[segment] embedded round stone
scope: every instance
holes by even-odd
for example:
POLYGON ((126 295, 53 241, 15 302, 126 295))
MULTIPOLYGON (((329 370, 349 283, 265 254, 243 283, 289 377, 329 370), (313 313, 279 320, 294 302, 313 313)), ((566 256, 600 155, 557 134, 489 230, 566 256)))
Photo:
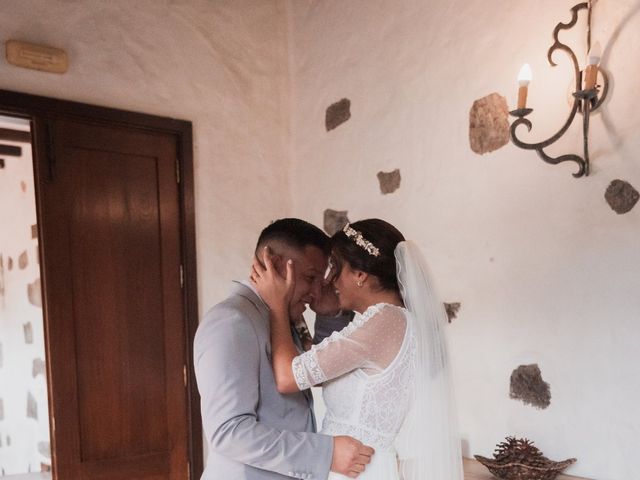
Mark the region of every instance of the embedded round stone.
POLYGON ((629 183, 623 180, 617 179, 611 182, 605 193, 605 198, 610 207, 618 214, 624 214, 629 212, 637 203, 640 197, 640 193, 629 183))

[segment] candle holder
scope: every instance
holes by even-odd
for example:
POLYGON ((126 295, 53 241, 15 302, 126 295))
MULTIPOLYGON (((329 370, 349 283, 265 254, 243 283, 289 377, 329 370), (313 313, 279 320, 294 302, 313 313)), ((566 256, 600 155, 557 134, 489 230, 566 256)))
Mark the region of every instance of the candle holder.
POLYGON ((571 10, 572 14, 572 20, 567 24, 560 22, 555 28, 553 34, 554 42, 547 54, 547 58, 551 66, 557 65, 551 57, 556 50, 561 50, 567 53, 573 62, 575 81, 575 90, 573 94, 574 100, 567 120, 557 133, 546 140, 536 143, 527 143, 518 138, 516 130, 521 125, 525 125, 530 132, 532 128, 531 120, 524 118, 534 110, 526 107, 511 111, 511 115, 517 117, 511 125, 510 129, 511 139, 516 146, 528 150, 535 150, 544 162, 555 165, 565 162, 575 162, 578 166, 578 171, 572 175, 577 178, 590 175, 588 142, 589 118, 591 113, 599 108, 605 99, 608 91, 608 77, 602 69, 598 67, 598 72, 602 80, 602 88, 599 84, 588 90, 582 90, 583 79, 576 56, 572 49, 559 41, 558 37, 560 30, 569 30, 577 23, 578 11, 587 9, 588 13, 588 22, 587 43, 589 51, 591 47, 590 30, 591 2, 586 2, 575 5, 571 10), (572 124, 578 111, 583 115, 583 142, 584 156, 569 154, 553 157, 548 154, 543 150, 560 139, 572 124))

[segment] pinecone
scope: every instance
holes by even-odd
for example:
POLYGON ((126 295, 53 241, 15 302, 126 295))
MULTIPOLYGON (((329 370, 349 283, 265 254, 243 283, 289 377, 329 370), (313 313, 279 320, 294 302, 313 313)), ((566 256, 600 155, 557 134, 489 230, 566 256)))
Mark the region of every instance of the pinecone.
POLYGON ((494 452, 494 459, 502 464, 511 463, 520 463, 524 465, 538 467, 544 467, 548 465, 549 459, 545 457, 539 449, 532 444, 535 443, 527 439, 516 439, 515 437, 507 436, 505 441, 498 444, 494 452))

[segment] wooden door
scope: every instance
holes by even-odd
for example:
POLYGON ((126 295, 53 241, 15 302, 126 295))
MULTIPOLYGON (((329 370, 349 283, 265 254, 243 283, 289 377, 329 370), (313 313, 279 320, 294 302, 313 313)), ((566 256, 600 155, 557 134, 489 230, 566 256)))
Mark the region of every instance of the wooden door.
POLYGON ((177 137, 173 134, 58 118, 36 127, 36 133, 47 129, 47 153, 38 157, 40 226, 44 258, 43 268, 49 353, 55 479, 174 480, 188 478, 189 416, 187 385, 188 342, 182 291, 180 201, 177 164, 177 137))

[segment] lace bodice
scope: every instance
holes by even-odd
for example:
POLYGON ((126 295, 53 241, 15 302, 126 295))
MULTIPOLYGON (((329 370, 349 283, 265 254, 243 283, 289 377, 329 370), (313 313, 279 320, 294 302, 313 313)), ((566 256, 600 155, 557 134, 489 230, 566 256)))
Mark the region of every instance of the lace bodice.
POLYGON ((370 307, 339 332, 335 332, 318 345, 294 359, 292 365, 296 381, 301 390, 323 382, 323 395, 327 409, 322 431, 331 435, 350 435, 378 450, 391 450, 395 439, 409 407, 410 391, 415 368, 415 354, 416 344, 410 315, 405 309, 387 304, 378 304, 370 307))

